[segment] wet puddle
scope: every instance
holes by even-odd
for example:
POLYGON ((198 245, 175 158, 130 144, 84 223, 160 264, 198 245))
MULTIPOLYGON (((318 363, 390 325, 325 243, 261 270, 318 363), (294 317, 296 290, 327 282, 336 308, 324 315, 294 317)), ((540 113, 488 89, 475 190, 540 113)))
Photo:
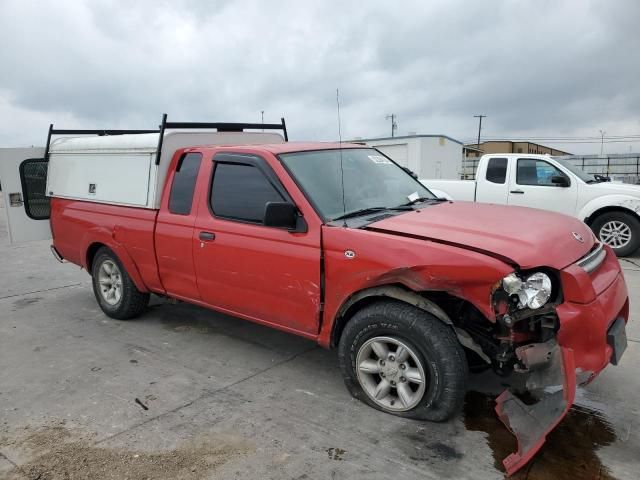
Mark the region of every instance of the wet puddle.
MULTIPOLYGON (((596 453, 598 449, 614 442, 616 438, 614 428, 603 416, 601 412, 584 407, 574 405, 555 430, 548 435, 544 446, 528 464, 511 478, 519 480, 554 479, 608 480, 614 478, 601 462, 596 453)), ((494 457, 494 466, 500 471, 504 472, 502 460, 517 449, 516 439, 506 428, 494 413, 494 396, 476 392, 469 392, 466 397, 464 413, 464 422, 467 430, 485 432, 488 436, 487 440, 494 457)))

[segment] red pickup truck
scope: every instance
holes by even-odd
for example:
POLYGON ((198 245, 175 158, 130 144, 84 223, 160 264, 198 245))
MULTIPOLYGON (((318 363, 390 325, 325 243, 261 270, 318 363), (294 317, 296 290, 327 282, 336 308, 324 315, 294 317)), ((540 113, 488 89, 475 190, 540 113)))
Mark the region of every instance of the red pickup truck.
MULTIPOLYGON (((99 197, 104 179, 89 183, 86 199, 63 194, 75 173, 62 171, 74 139, 52 146, 47 184, 54 255, 84 268, 92 275, 95 296, 105 315, 126 321, 143 313, 152 294, 185 301, 312 339, 325 348, 337 348, 341 371, 351 394, 374 408, 409 418, 444 422, 462 409, 469 368, 492 368, 512 386, 497 398, 496 412, 518 439, 518 450, 503 461, 508 474, 517 471, 539 450, 547 434, 565 416, 574 399, 576 385, 589 382, 610 363, 617 364, 626 346, 625 326, 629 312, 627 289, 617 258, 609 247, 598 242, 588 226, 575 218, 534 209, 447 201, 436 197, 404 169, 378 151, 357 144, 297 143, 181 147, 170 152, 155 206, 149 192, 140 205, 99 197)), ((148 148, 131 134, 103 139, 126 156, 148 148)), ((114 165, 113 155, 108 168, 127 185, 129 173, 114 165)), ((28 208, 37 207, 37 197, 24 198, 28 208)), ((29 180, 22 178, 23 193, 28 196, 29 180)), ((87 155, 100 150, 84 146, 87 155)))

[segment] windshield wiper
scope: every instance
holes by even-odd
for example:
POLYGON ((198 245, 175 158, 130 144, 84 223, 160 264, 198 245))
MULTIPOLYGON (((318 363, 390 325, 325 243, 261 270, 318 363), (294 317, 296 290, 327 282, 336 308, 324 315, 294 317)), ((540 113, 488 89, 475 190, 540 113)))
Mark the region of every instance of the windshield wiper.
POLYGON ((333 221, 351 218, 381 211, 390 210, 396 210, 405 211, 412 210, 406 205, 401 205, 394 207, 371 207, 360 209, 350 212, 344 214, 340 216, 334 218, 333 221))
POLYGON ((364 208, 349 212, 342 215, 334 218, 333 221, 338 220, 350 218, 359 216, 364 215, 369 213, 373 213, 378 211, 382 211, 387 209, 387 207, 367 207, 369 208, 364 208))

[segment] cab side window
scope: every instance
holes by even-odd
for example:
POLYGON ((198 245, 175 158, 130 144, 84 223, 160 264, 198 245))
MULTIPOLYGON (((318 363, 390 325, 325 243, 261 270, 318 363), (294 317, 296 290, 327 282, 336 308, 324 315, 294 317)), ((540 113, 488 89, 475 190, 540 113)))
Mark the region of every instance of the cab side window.
POLYGON ((487 167, 486 176, 486 180, 492 183, 500 184, 504 184, 506 182, 507 168, 507 158, 490 158, 487 167))
POLYGON ((195 186, 201 162, 202 156, 200 153, 186 153, 179 161, 177 165, 172 184, 169 199, 169 211, 174 214, 185 215, 189 215, 191 211, 195 186))
POLYGON ((537 159, 518 159, 517 164, 517 169, 516 180, 517 184, 522 185, 555 186, 555 185, 552 181, 552 177, 557 176, 566 176, 558 169, 546 161, 537 159))
POLYGON ((219 217, 260 224, 263 224, 266 204, 270 202, 282 202, 284 199, 260 169, 252 165, 236 163, 216 163, 210 199, 212 212, 219 217))

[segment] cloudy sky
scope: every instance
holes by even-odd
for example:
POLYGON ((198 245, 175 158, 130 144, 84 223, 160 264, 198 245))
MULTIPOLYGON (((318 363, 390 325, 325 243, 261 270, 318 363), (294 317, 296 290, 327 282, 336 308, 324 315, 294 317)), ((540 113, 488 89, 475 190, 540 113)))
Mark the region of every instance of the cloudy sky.
POLYGON ((400 1, 287 1, 127 0, 57 1, 0 0, 0 146, 43 145, 49 123, 68 128, 154 128, 164 111, 175 121, 259 121, 261 109, 269 122, 285 117, 293 140, 332 140, 337 139, 336 88, 340 88, 343 138, 389 135, 390 123, 384 116, 394 112, 398 118, 398 133, 441 133, 469 142, 477 135, 477 113, 485 114, 483 137, 536 137, 553 146, 577 153, 600 153, 599 130, 606 130, 605 153, 640 151, 640 3, 636 1, 400 1), (636 143, 621 142, 634 135, 636 143), (596 143, 572 143, 579 139, 596 143))

